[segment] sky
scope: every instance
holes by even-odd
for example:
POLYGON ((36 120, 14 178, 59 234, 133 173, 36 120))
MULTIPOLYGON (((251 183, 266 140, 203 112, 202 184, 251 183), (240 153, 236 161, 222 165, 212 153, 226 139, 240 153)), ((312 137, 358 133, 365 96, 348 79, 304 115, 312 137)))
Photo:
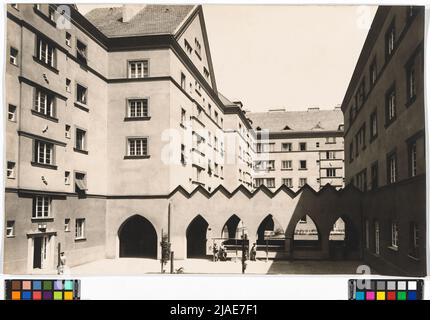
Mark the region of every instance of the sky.
MULTIPOLYGON (((311 5, 303 6, 281 5, 203 5, 203 9, 218 90, 232 101, 242 101, 245 109, 255 112, 263 112, 270 109, 305 110, 310 107, 319 107, 323 109, 331 109, 342 102, 345 93, 369 29, 377 7, 373 6, 323 6, 311 5)), ((78 5, 80 12, 84 14, 94 7, 104 5, 78 5)))

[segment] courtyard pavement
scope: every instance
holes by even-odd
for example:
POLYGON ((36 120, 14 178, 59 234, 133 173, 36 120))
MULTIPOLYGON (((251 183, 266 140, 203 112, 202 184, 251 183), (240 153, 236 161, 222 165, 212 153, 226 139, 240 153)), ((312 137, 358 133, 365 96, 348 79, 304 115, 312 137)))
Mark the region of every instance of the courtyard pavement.
MULTIPOLYGON (((261 260, 259 261, 247 261, 246 274, 356 274, 357 266, 361 265, 362 261, 285 261, 261 260)), ((104 259, 73 267, 65 272, 72 275, 127 275, 160 274, 161 268, 160 261, 155 259, 133 258, 123 258, 119 259, 104 259)), ((240 261, 214 262, 204 259, 189 259, 185 260, 175 260, 174 265, 175 270, 183 267, 183 273, 190 274, 241 274, 242 270, 240 261)), ((170 270, 170 262, 163 267, 168 273, 170 270)))

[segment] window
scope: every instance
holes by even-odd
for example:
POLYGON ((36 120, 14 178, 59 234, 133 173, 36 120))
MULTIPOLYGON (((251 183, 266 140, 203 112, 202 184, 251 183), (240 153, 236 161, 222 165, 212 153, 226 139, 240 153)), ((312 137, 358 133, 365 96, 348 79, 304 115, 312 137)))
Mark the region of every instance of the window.
POLYGON ((185 155, 186 148, 184 144, 181 144, 181 163, 182 165, 186 165, 186 153, 185 155))
POLYGON ((148 154, 148 139, 146 138, 129 138, 128 141, 128 156, 147 156, 148 154))
POLYGON ((181 109, 181 123, 184 127, 185 126, 186 120, 186 110, 182 108, 181 109))
POLYGON ((206 68, 205 66, 204 69, 204 74, 206 78, 209 78, 209 72, 206 68))
POLYGON ((49 7, 48 16, 51 21, 55 22, 55 9, 49 5, 49 7))
POLYGON ((55 112, 54 111, 54 104, 55 100, 54 96, 43 91, 38 89, 36 89, 35 93, 34 110, 37 112, 50 117, 54 117, 55 112))
POLYGON ((64 180, 65 185, 70 185, 70 173, 69 171, 65 171, 64 180))
POLYGON ((76 128, 76 135, 75 148, 82 151, 86 150, 86 131, 82 129, 76 128))
POLYGON ((302 187, 307 184, 307 178, 299 178, 299 187, 302 187))
POLYGON ((377 114, 376 109, 370 116, 370 135, 371 141, 375 138, 377 137, 378 133, 377 114))
POLYGON ((300 163, 299 168, 299 169, 303 170, 307 169, 307 161, 305 160, 300 160, 299 165, 300 163))
POLYGON ((335 144, 336 142, 336 137, 326 137, 326 144, 335 144))
POLYGON ((70 218, 66 218, 64 222, 64 231, 66 232, 70 232, 70 218))
POLYGON ((371 189, 374 190, 377 188, 378 188, 378 163, 376 162, 372 164, 371 169, 371 189))
POLYGON ((220 118, 220 126, 222 130, 223 128, 223 118, 220 118))
POLYGON ((291 170, 292 168, 292 161, 290 160, 283 160, 282 163, 282 169, 285 170, 291 170))
POLYGON ((396 95, 395 88, 393 85, 392 88, 387 92, 386 97, 386 124, 388 125, 395 120, 396 116, 396 95))
POLYGON ((70 33, 66 32, 65 35, 65 42, 67 46, 71 47, 71 43, 72 39, 71 39, 72 37, 70 33))
POLYGON ((185 90, 186 90, 186 77, 184 73, 181 73, 181 88, 185 90))
POLYGON ((369 224, 369 220, 366 219, 365 222, 365 243, 366 249, 369 249, 370 245, 370 241, 369 224))
POLYGON ((377 71, 376 58, 374 58, 370 66, 369 72, 370 76, 370 83, 372 87, 376 82, 377 78, 377 71))
POLYGON ((35 4, 35 9, 39 10, 40 12, 41 8, 41 4, 35 4))
POLYGON ((66 124, 65 127, 65 137, 69 139, 71 138, 71 126, 66 124))
POLYGON ((16 166, 15 162, 9 161, 7 163, 7 178, 12 179, 16 178, 15 177, 15 166, 16 166))
POLYGON ((211 104, 208 103, 208 114, 210 118, 212 114, 212 109, 211 104))
POLYGON ((40 38, 38 38, 37 43, 37 58, 42 62, 52 67, 54 67, 55 62, 54 61, 54 54, 55 50, 53 45, 49 43, 45 40, 40 38))
POLYGON ((218 124, 219 119, 218 118, 218 113, 216 110, 214 114, 215 118, 215 122, 218 124))
POLYGON ((388 184, 395 183, 397 180, 397 160, 396 153, 392 153, 387 156, 387 171, 388 169, 387 176, 387 182, 388 184))
POLYGON ((299 150, 302 151, 306 151, 306 143, 302 142, 300 143, 299 144, 299 150))
POLYGON ((87 88, 79 84, 77 84, 77 88, 76 97, 77 102, 78 102, 85 105, 87 104, 87 88))
POLYGON ((386 51, 385 49, 386 54, 386 58, 389 58, 393 52, 394 51, 395 41, 395 28, 394 21, 393 21, 387 32, 385 36, 385 41, 386 51))
POLYGON ((192 48, 188 41, 185 39, 184 38, 184 43, 186 51, 190 54, 192 53, 192 48))
POLYGON ((356 187, 363 192, 367 191, 367 170, 365 167, 365 169, 359 172, 356 176, 356 187))
POLYGON ((259 187, 264 184, 264 179, 262 178, 255 178, 254 181, 254 187, 258 188, 259 187))
POLYGON ((221 176, 223 176, 224 170, 223 171, 224 167, 222 166, 220 166, 220 172, 221 176))
POLYGON ((282 181, 283 184, 288 187, 291 188, 293 187, 292 182, 292 178, 283 178, 282 181))
MULTIPOLYGON (((129 64, 129 78, 144 78, 149 77, 149 60, 140 60, 138 61, 130 61, 129 64)), ((185 89, 185 85, 183 88, 185 89)))
POLYGON ((14 65, 18 65, 18 50, 12 47, 10 47, 10 63, 14 65))
POLYGON ((320 143, 318 142, 316 142, 316 148, 319 148, 320 147, 320 143))
POLYGON ((34 205, 33 210, 32 218, 35 219, 51 218, 51 198, 46 196, 37 196, 34 198, 33 205, 34 205))
POLYGON ((408 147, 409 157, 409 167, 410 165, 409 173, 411 177, 413 177, 417 175, 417 145, 416 141, 411 142, 408 147))
POLYGON ((201 169, 197 167, 195 167, 195 180, 196 182, 200 182, 201 183, 202 176, 201 172, 202 174, 202 169, 201 169))
POLYGON ((71 90, 71 80, 67 78, 66 79, 66 92, 69 92, 70 94, 71 90))
POLYGON ((76 218, 75 231, 75 239, 85 239, 85 219, 83 218, 78 218, 77 220, 76 218))
POLYGON ((282 151, 284 151, 291 152, 292 150, 292 144, 290 143, 282 143, 281 147, 282 151))
POLYGON ((9 104, 8 107, 8 120, 12 122, 16 122, 16 115, 17 107, 14 105, 9 104))
POLYGON ((409 255, 416 258, 419 258, 419 228, 417 224, 413 222, 410 222, 409 231, 409 255))
POLYGON ((326 168, 326 176, 329 177, 336 177, 336 169, 332 168, 328 168, 327 170, 326 168))
POLYGON ((270 188, 275 188, 275 178, 267 178, 266 181, 267 187, 270 188))
POLYGON ((133 118, 138 118, 147 117, 149 116, 148 109, 148 99, 139 99, 137 100, 128 100, 128 117, 133 118))
POLYGON ((6 237, 14 237, 15 235, 15 221, 11 220, 8 220, 6 223, 6 237))
POLYGON ((391 225, 391 244, 392 248, 398 249, 399 241, 399 228, 398 223, 394 222, 391 225))
POLYGON ((415 68, 412 62, 407 68, 406 70, 406 74, 407 80, 406 78, 407 90, 407 102, 412 102, 416 97, 416 89, 415 68))
POLYGON ((75 192, 78 193, 85 193, 85 192, 87 189, 87 183, 86 174, 81 172, 75 172, 75 192))
POLYGON ((334 151, 327 151, 326 154, 326 159, 330 159, 331 160, 336 158, 336 152, 334 151))
POLYGON ((77 41, 77 49, 76 56, 79 63, 86 65, 87 63, 87 46, 82 42, 78 40, 77 41))
POLYGON ((379 221, 375 221, 374 223, 375 239, 375 254, 378 255, 380 254, 380 230, 379 221))
POLYGON ((196 48, 195 50, 198 56, 201 56, 201 45, 197 38, 195 38, 195 44, 196 48))
POLYGON ((50 143, 45 142, 36 140, 35 143, 35 162, 41 164, 45 164, 52 165, 53 163, 53 157, 54 145, 50 143))

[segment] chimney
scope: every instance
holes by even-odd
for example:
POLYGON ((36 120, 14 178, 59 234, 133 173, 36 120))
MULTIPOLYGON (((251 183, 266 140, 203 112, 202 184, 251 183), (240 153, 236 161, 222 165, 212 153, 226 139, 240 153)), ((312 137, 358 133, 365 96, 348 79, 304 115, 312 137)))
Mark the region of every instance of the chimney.
POLYGON ((146 5, 144 4, 124 4, 122 7, 122 22, 128 22, 140 11, 145 8, 146 5))

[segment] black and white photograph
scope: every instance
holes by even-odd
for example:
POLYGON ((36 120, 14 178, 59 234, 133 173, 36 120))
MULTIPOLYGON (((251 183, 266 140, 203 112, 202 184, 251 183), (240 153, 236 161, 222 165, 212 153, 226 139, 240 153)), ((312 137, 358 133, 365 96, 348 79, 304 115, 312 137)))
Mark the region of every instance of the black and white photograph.
POLYGON ((411 5, 171 4, 111 3, 106 2, 69 4, 6 3, 5 7, 3 76, 4 212, 0 213, 3 224, 3 274, 16 275, 86 276, 129 276, 174 274, 229 275, 346 275, 367 272, 376 275, 419 277, 427 276, 426 151, 424 64, 425 6, 411 5))

